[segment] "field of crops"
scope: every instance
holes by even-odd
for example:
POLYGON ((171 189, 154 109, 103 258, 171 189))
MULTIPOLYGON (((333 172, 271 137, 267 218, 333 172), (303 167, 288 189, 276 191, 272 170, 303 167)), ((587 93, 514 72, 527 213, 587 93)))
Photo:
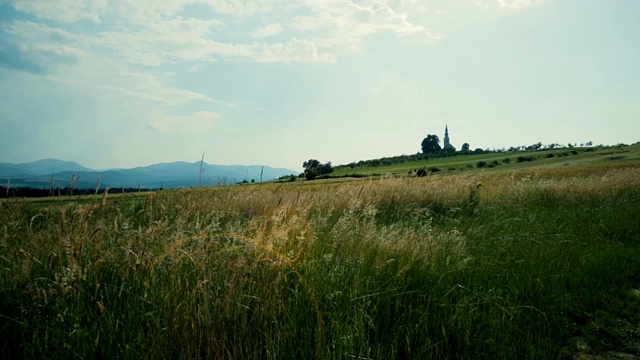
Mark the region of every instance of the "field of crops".
POLYGON ((301 182, 162 191, 151 194, 64 201, 32 202, 16 199, 0 202, 0 358, 109 358, 298 359, 467 359, 640 358, 640 161, 628 161, 579 166, 434 175, 423 178, 394 177, 336 182, 301 182))

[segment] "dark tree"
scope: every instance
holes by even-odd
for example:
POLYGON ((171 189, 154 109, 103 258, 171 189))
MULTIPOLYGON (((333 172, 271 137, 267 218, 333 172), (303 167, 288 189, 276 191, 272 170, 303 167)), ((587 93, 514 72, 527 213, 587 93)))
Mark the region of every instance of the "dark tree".
POLYGON ((469 152, 470 148, 470 145, 468 143, 464 143, 462 146, 461 151, 467 153, 465 152, 469 152))
POLYGON ((314 159, 309 160, 304 162, 303 166, 305 170, 304 175, 307 180, 313 180, 319 175, 329 174, 334 171, 333 167, 329 161, 325 164, 320 163, 319 161, 314 159))
POLYGON ((304 162, 303 164, 303 168, 307 169, 311 168, 315 168, 317 169, 319 167, 320 163, 319 161, 314 159, 310 159, 310 160, 304 162))
POLYGON ((327 162, 327 163, 319 165, 319 172, 321 175, 326 174, 332 173, 334 170, 332 165, 331 162, 327 162))
POLYGON ((310 159, 310 160, 304 162, 303 165, 304 171, 304 175, 305 179, 309 180, 313 180, 317 177, 319 173, 318 169, 320 165, 319 161, 314 159, 310 159))
POLYGON ((439 144, 439 139, 437 135, 433 135, 429 134, 425 139, 423 139, 421 146, 423 153, 434 153, 438 152, 442 149, 441 148, 439 144))
POLYGON ((541 144, 543 143, 539 142, 538 143, 531 145, 527 147, 526 146, 526 150, 537 150, 541 149, 543 145, 541 144))

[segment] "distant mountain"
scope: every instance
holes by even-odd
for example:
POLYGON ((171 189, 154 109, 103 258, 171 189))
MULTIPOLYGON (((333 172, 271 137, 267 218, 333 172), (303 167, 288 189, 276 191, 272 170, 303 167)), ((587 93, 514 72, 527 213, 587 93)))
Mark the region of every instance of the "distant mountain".
MULTIPOLYGON (((53 176, 54 187, 67 187, 72 178, 77 181, 75 188, 95 188, 100 178, 100 188, 110 187, 115 188, 161 188, 195 187, 199 185, 200 162, 189 163, 183 161, 157 164, 129 169, 117 169, 102 171, 98 171, 84 167, 74 162, 70 162, 53 159, 49 159, 23 164, 0 164, 0 185, 5 185, 9 179, 12 187, 49 188, 53 176)), ((292 174, 298 174, 295 170, 257 165, 246 166, 240 165, 218 165, 203 163, 202 186, 220 185, 246 181, 272 180, 282 176, 292 174)))
POLYGON ((32 162, 18 164, 8 163, 0 163, 0 177, 13 176, 24 176, 48 174, 50 176, 54 173, 65 171, 94 171, 93 169, 87 168, 73 161, 66 161, 55 159, 44 159, 32 162))

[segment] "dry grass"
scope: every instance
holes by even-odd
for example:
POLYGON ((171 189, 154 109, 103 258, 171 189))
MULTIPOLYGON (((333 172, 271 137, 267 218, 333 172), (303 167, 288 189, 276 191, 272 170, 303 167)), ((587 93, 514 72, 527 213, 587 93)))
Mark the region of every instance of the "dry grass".
POLYGON ((637 288, 623 285, 640 276, 637 238, 640 197, 640 167, 630 163, 579 168, 556 168, 420 178, 386 177, 376 180, 314 182, 226 187, 159 192, 143 197, 95 197, 94 201, 44 204, 17 202, 0 202, 0 283, 1 349, 3 357, 49 357, 308 358, 385 357, 442 358, 545 358, 572 355, 569 339, 605 329, 614 346, 632 349, 628 333, 616 334, 612 319, 638 320, 622 307, 637 306, 638 298, 623 294, 637 288))

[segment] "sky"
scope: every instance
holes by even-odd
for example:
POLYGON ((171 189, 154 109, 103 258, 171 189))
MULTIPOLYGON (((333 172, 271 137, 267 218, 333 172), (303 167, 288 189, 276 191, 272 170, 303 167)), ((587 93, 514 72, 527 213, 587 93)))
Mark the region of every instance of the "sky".
POLYGON ((128 168, 172 161, 204 161, 214 164, 265 165, 302 171, 302 163, 311 158, 337 165, 357 161, 419 152, 422 139, 432 133, 443 139, 446 125, 453 146, 497 149, 523 145, 560 143, 629 144, 640 141, 640 1, 634 0, 258 0, 250 1, 228 0, 0 0, 0 162, 22 163, 47 158, 75 161, 95 169, 128 168))

